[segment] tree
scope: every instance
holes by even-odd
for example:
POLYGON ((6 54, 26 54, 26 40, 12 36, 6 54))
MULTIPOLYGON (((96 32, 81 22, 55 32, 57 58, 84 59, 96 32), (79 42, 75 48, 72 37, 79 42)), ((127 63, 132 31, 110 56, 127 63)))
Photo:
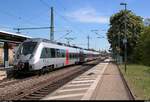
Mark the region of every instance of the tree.
POLYGON ((113 51, 114 52, 116 52, 123 56, 124 54, 124 48, 123 39, 125 35, 125 21, 127 25, 126 24, 127 35, 126 33, 127 41, 127 49, 128 59, 131 59, 130 56, 133 52, 135 46, 136 46, 138 38, 139 39, 141 32, 143 28, 143 22, 141 17, 140 16, 136 16, 133 12, 126 10, 128 11, 122 10, 121 11, 115 14, 110 17, 110 27, 107 33, 107 37, 113 51))
POLYGON ((136 62, 146 65, 150 66, 150 27, 145 27, 142 33, 141 34, 140 39, 138 41, 137 45, 136 45, 134 54, 133 54, 136 61, 136 62))

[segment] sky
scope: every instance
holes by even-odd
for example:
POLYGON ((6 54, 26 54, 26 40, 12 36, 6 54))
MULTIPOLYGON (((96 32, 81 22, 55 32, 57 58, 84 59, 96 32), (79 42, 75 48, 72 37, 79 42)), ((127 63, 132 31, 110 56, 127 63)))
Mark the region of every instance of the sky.
MULTIPOLYGON (((23 27, 27 28, 34 27, 49 27, 50 25, 50 7, 53 6, 54 10, 54 39, 57 41, 66 43, 68 41, 64 38, 72 38, 74 39, 70 41, 70 44, 74 44, 81 47, 86 48, 87 48, 87 36, 89 35, 90 38, 89 43, 90 41, 90 46, 88 47, 98 50, 108 50, 110 46, 108 42, 106 34, 108 29, 109 29, 109 19, 113 14, 118 12, 125 7, 120 5, 121 2, 125 2, 128 4, 126 8, 132 10, 135 14, 144 18, 149 18, 150 16, 150 10, 149 3, 150 5, 150 0, 0 0, 0 30, 8 31, 12 32, 16 32, 13 28, 23 27), (67 35, 65 34, 70 33, 67 35)), ((39 30, 23 30, 22 29, 21 34, 32 37, 37 38, 44 38, 49 39, 49 29, 41 29, 39 30)))

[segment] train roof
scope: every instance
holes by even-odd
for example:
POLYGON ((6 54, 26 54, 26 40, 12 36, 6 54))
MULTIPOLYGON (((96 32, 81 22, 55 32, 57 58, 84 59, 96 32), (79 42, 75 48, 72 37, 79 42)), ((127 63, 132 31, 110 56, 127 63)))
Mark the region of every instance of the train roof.
POLYGON ((91 52, 95 52, 100 53, 97 51, 91 50, 79 47, 78 46, 70 45, 63 43, 59 42, 51 41, 47 39, 39 38, 31 38, 33 39, 28 39, 25 41, 32 41, 39 42, 43 42, 50 43, 63 46, 74 48, 76 48, 88 51, 89 52, 90 51, 91 52))

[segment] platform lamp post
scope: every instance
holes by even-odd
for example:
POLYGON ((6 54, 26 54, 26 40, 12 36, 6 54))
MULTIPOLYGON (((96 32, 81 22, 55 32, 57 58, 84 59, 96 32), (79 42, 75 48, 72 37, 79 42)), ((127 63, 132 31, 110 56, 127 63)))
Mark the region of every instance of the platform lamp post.
POLYGON ((122 4, 125 8, 125 34, 123 41, 125 50, 124 52, 124 56, 125 68, 125 73, 126 71, 127 67, 126 69, 127 59, 127 34, 126 36, 127 32, 127 29, 126 24, 127 18, 126 17, 127 17, 126 13, 127 9, 127 3, 120 3, 121 6, 122 4))

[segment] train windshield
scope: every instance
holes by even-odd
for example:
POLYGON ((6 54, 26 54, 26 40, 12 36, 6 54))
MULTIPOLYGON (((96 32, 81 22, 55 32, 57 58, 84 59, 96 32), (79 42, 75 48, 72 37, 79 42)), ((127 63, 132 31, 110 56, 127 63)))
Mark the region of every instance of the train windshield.
POLYGON ((18 52, 19 56, 21 54, 25 55, 32 54, 37 44, 37 42, 24 42, 19 48, 18 52))

